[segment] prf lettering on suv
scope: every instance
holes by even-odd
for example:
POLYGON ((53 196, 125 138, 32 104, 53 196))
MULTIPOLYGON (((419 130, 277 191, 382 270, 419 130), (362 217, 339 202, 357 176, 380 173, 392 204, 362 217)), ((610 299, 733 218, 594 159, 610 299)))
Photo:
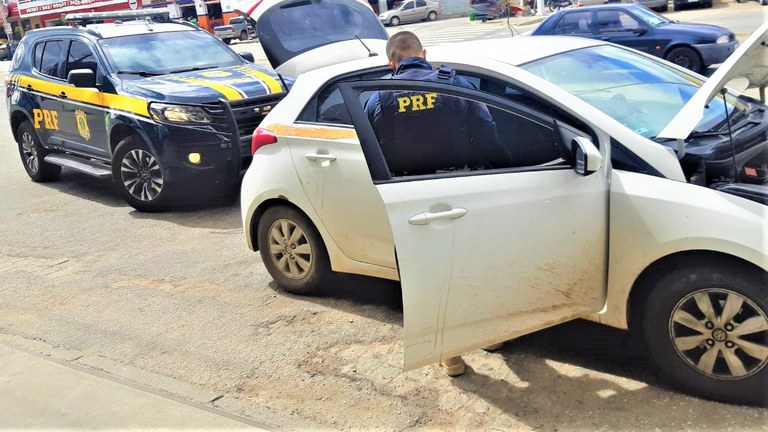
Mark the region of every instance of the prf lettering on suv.
POLYGON ((177 202, 233 195, 245 170, 251 162, 250 143, 252 134, 263 118, 285 95, 291 83, 269 68, 254 65, 252 54, 234 52, 217 38, 191 24, 171 22, 167 8, 132 12, 113 12, 67 15, 71 26, 40 29, 27 32, 15 53, 6 83, 6 96, 11 125, 25 169, 33 181, 44 182, 58 179, 64 167, 102 178, 112 178, 119 193, 131 206, 141 211, 160 211, 177 202))

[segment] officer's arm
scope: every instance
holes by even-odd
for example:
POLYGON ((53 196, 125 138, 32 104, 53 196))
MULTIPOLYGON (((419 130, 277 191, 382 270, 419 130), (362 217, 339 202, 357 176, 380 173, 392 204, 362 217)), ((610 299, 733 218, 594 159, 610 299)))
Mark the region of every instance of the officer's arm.
POLYGON ((511 155, 498 137, 495 123, 486 105, 481 103, 471 102, 468 107, 469 111, 469 132, 472 139, 474 152, 492 168, 496 168, 513 166, 513 159, 511 155))
POLYGON ((380 130, 382 117, 381 106, 379 98, 379 93, 374 93, 368 100, 365 105, 365 110, 369 120, 378 136, 380 130))

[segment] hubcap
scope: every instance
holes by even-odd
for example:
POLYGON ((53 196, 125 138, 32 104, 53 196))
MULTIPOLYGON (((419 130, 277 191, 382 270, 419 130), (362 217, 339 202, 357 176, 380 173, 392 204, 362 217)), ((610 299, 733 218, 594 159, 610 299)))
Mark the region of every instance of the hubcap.
POLYGON ((134 149, 127 153, 123 158, 121 164, 121 175, 124 186, 129 193, 135 198, 142 201, 151 201, 157 198, 162 191, 163 183, 162 173, 158 162, 152 154, 141 149, 134 149))
POLYGON ((37 173, 39 169, 39 161, 37 149, 34 144, 34 140, 32 136, 29 132, 24 132, 22 135, 22 155, 25 163, 30 172, 37 173))
POLYGON ((311 269, 312 263, 312 254, 310 245, 304 231, 296 224, 292 221, 287 219, 279 219, 272 224, 269 233, 269 239, 270 255, 273 262, 281 273, 288 278, 297 280, 305 277, 311 269))
POLYGON ((768 362, 768 318, 764 312, 747 298, 733 291, 716 288, 710 288, 697 291, 683 298, 674 308, 669 323, 670 336, 677 353, 687 364, 706 376, 719 379, 743 379, 760 371, 768 362))

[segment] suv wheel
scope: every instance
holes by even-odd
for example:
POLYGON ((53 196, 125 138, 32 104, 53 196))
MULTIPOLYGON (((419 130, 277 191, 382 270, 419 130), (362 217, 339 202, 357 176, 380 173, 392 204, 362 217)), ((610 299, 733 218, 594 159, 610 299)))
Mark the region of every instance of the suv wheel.
POLYGON ((296 209, 286 206, 274 206, 265 211, 258 223, 257 241, 262 260, 270 274, 281 287, 289 292, 303 295, 314 294, 322 290, 329 283, 333 275, 325 246, 318 232, 309 219, 296 209))
POLYGON ((139 211, 152 212, 163 210, 167 204, 169 194, 168 185, 164 180, 163 170, 158 159, 141 140, 130 135, 119 142, 113 155, 112 166, 113 181, 126 202, 139 211))
POLYGON ((392 26, 396 26, 400 24, 400 20, 399 17, 395 16, 393 16, 390 20, 390 25, 392 26))
POLYGON ((671 50, 665 57, 665 59, 680 66, 696 72, 700 71, 702 68, 702 62, 698 54, 694 49, 687 47, 678 47, 671 50))
POLYGON ((37 134, 29 121, 24 121, 17 131, 17 140, 19 153, 25 169, 30 178, 36 182, 45 182, 57 180, 61 172, 61 166, 46 162, 44 158, 49 152, 42 146, 37 134))
POLYGON ((242 30, 239 36, 239 40, 241 41, 245 41, 248 39, 248 35, 246 31, 244 30, 243 32, 242 30))
POLYGON ((658 281, 646 301, 643 329, 648 350, 660 370, 661 377, 674 386, 709 398, 726 402, 768 405, 768 293, 765 273, 757 274, 739 266, 724 266, 720 264, 708 263, 673 271, 658 281))

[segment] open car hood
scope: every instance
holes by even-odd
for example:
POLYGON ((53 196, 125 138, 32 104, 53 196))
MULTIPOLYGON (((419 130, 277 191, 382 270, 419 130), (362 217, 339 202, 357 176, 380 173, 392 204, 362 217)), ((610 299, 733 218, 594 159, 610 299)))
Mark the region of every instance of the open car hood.
POLYGON ((381 22, 366 1, 356 0, 263 0, 253 8, 251 15, 258 17, 258 37, 268 59, 275 70, 284 75, 295 77, 300 74, 317 68, 378 55, 386 57, 385 48, 388 35, 381 22))
POLYGON ((665 138, 682 140, 686 139, 703 118, 705 108, 716 95, 733 79, 748 80, 748 88, 760 88, 762 95, 768 82, 768 21, 766 21, 723 63, 701 87, 663 130, 658 134, 658 138, 665 138))

